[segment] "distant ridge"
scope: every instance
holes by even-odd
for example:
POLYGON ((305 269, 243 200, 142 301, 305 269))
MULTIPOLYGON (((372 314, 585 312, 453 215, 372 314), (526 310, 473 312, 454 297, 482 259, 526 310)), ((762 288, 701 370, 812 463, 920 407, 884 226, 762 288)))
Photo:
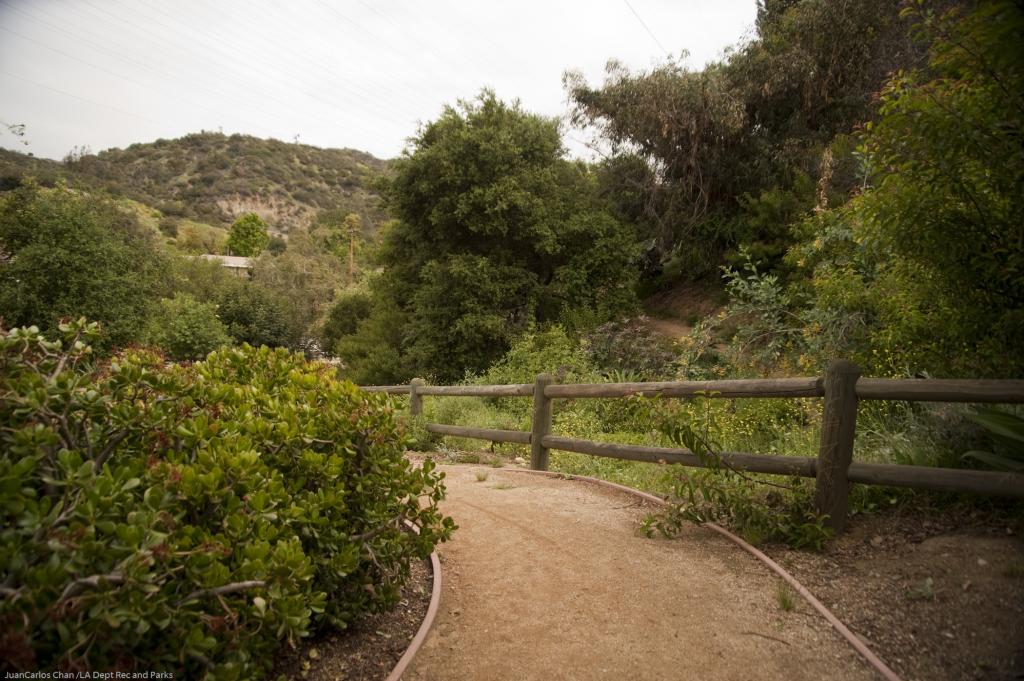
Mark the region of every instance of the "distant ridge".
POLYGON ((228 135, 203 131, 176 139, 134 144, 124 149, 110 149, 97 154, 72 152, 61 163, 0 148, 0 190, 13 188, 30 174, 46 185, 61 178, 77 186, 105 190, 155 208, 165 215, 192 219, 227 227, 237 216, 251 211, 260 215, 276 231, 285 232, 308 225, 318 213, 325 210, 352 211, 378 223, 384 216, 372 181, 386 170, 387 162, 361 151, 348 149, 328 149, 242 135, 228 135))

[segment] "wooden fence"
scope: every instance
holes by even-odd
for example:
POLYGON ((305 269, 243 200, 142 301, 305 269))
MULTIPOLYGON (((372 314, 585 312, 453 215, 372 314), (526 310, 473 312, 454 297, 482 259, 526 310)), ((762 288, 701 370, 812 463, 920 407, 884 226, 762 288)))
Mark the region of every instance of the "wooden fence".
POLYGON ((611 398, 635 395, 673 397, 703 396, 715 399, 756 398, 824 398, 823 418, 818 456, 814 458, 722 452, 721 459, 736 470, 816 478, 816 510, 828 516, 828 524, 839 533, 845 527, 850 483, 1024 497, 1024 474, 857 462, 852 461, 858 405, 860 400, 892 400, 971 403, 1024 403, 1024 380, 961 380, 860 378, 860 368, 848 361, 835 361, 829 367, 824 377, 704 381, 582 384, 556 384, 550 374, 539 374, 533 384, 462 386, 427 386, 422 379, 413 379, 409 385, 362 387, 367 391, 410 395, 410 414, 421 415, 423 396, 533 397, 532 431, 512 431, 427 423, 427 431, 443 435, 531 445, 531 468, 547 471, 550 449, 645 462, 662 462, 698 467, 703 465, 699 457, 685 449, 604 443, 563 437, 551 433, 553 399, 611 398))

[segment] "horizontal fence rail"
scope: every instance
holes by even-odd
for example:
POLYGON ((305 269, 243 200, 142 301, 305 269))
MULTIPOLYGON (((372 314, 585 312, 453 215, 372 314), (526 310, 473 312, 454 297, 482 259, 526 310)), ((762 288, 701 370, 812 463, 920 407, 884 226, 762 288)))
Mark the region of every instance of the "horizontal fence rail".
MULTIPOLYGON (((679 464, 692 467, 705 467, 704 461, 687 449, 605 443, 555 436, 545 436, 542 443, 548 448, 597 456, 653 463, 679 464)), ((764 455, 734 452, 723 452, 715 454, 726 466, 742 471, 806 477, 816 477, 816 459, 805 457, 795 457, 776 455, 764 455)))
POLYGON ((861 378, 856 385, 856 394, 859 399, 974 403, 998 403, 1015 404, 1024 403, 1024 380, 966 380, 922 379, 885 379, 861 378))
POLYGON ((410 414, 422 415, 422 396, 533 397, 533 414, 531 431, 505 430, 427 423, 426 431, 440 435, 530 445, 532 468, 546 471, 550 449, 635 461, 701 467, 708 462, 687 449, 596 442, 559 436, 551 433, 553 399, 617 398, 637 395, 687 398, 701 396, 714 399, 759 398, 824 398, 821 436, 817 458, 730 452, 713 454, 725 466, 739 471, 816 478, 816 510, 828 516, 828 523, 838 532, 845 527, 850 483, 944 491, 978 493, 1024 498, 1024 474, 852 461, 858 401, 879 400, 1024 404, 1024 380, 881 379, 860 377, 858 366, 841 360, 830 365, 824 377, 700 381, 581 384, 556 384, 551 374, 539 374, 533 384, 458 386, 428 386, 419 378, 406 385, 361 387, 364 391, 410 395, 410 414))
POLYGON ((386 385, 384 386, 360 386, 361 389, 366 392, 377 393, 400 394, 410 394, 410 385, 386 385))
MULTIPOLYGON (((447 396, 505 397, 530 396, 534 393, 534 384, 514 384, 509 385, 463 386, 425 386, 417 389, 418 393, 422 395, 447 396)), ((407 385, 404 392, 408 392, 407 385)))
POLYGON ((494 442, 506 442, 524 444, 531 444, 531 433, 524 431, 502 430, 429 423, 426 426, 426 430, 433 433, 450 436, 484 440, 494 442))
POLYGON ((776 398, 799 397, 820 397, 824 394, 822 378, 788 378, 784 379, 767 379, 671 382, 584 384, 551 385, 545 389, 545 396, 551 398, 605 398, 638 395, 649 397, 659 396, 668 397, 689 397, 702 395, 717 398, 776 398))

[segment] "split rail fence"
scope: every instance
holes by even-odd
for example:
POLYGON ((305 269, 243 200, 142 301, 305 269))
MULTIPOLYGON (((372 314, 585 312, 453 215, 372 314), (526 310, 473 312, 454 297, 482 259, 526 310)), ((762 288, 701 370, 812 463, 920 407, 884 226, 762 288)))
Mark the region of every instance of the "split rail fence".
POLYGON ((702 460, 688 449, 604 443, 558 436, 552 433, 552 401, 558 399, 613 398, 634 395, 673 397, 705 397, 715 399, 758 398, 824 398, 823 419, 817 458, 728 452, 720 453, 721 459, 734 469, 751 472, 816 478, 816 506, 838 533, 846 524, 850 483, 999 495, 1024 498, 1024 474, 1015 473, 859 462, 853 461, 858 403, 862 400, 1024 404, 1024 380, 926 379, 897 379, 861 378, 858 366, 848 361, 833 361, 823 377, 704 381, 579 384, 557 384, 550 374, 539 374, 533 384, 444 386, 429 386, 421 379, 413 379, 409 385, 363 386, 364 391, 409 395, 411 415, 421 415, 424 396, 533 397, 533 418, 530 432, 427 423, 426 430, 441 435, 531 445, 531 468, 547 471, 551 449, 636 461, 703 467, 702 460))

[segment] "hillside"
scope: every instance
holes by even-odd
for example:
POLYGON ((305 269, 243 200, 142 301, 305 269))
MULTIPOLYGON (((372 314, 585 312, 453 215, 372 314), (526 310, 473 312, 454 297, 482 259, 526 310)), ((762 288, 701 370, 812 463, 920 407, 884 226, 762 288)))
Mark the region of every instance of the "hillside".
POLYGON ((158 209, 165 216, 185 218, 224 227, 240 215, 251 211, 260 215, 276 231, 286 232, 307 225, 320 211, 332 209, 356 212, 378 224, 384 217, 371 181, 385 169, 386 162, 357 150, 321 148, 247 136, 202 132, 176 139, 134 144, 124 149, 113 149, 94 154, 72 153, 61 163, 0 149, 0 188, 10 187, 25 175, 34 175, 46 184, 62 177, 73 184, 106 190, 158 209))

